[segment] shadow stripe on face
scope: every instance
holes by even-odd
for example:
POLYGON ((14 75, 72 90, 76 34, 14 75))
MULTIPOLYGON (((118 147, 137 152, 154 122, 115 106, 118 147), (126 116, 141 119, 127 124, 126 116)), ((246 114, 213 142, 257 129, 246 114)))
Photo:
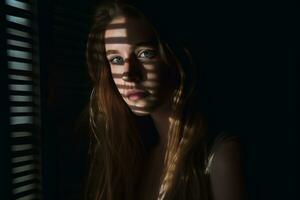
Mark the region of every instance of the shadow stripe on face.
POLYGON ((116 84, 116 87, 119 89, 128 89, 139 88, 144 89, 142 88, 147 89, 157 89, 158 87, 158 85, 152 86, 147 85, 149 86, 140 85, 143 87, 141 88, 142 87, 129 86, 116 84))
POLYGON ((127 24, 125 23, 114 23, 116 24, 111 24, 107 25, 106 30, 111 30, 115 29, 126 28, 127 26, 127 24))
POLYGON ((127 37, 108 37, 104 39, 106 44, 133 44, 129 42, 127 37))
POLYGON ((127 105, 131 108, 132 111, 136 111, 148 113, 150 111, 150 107, 141 107, 143 108, 131 105, 127 105))
POLYGON ((156 46, 156 42, 152 40, 155 40, 153 39, 147 40, 147 42, 138 43, 136 42, 131 42, 127 41, 130 39, 127 37, 122 37, 124 36, 120 37, 120 36, 118 37, 106 37, 104 38, 104 42, 107 44, 129 44, 141 46, 156 46))
MULTIPOLYGON (((152 81, 154 82, 159 80, 157 77, 156 73, 146 73, 146 78, 144 79, 148 81, 152 81)), ((112 76, 114 79, 117 79, 121 81, 123 77, 123 74, 121 74, 113 73, 112 76)))
MULTIPOLYGON (((143 73, 160 73, 160 70, 159 69, 155 69, 154 65, 153 67, 151 66, 146 66, 143 64, 150 64, 148 63, 141 62, 142 65, 144 65, 142 70, 146 72, 143 73), (152 68, 154 69, 150 69, 150 67, 152 68)), ((117 71, 117 69, 111 70, 112 72, 112 74, 118 74, 116 73, 112 71, 117 71)), ((151 64, 155 65, 153 64, 157 64, 154 62, 152 63, 151 64)), ((121 65, 120 67, 122 67, 121 65)), ((117 73, 119 74, 121 73, 117 73)))
MULTIPOLYGON (((123 98, 127 98, 124 92, 120 92, 120 94, 123 98)), ((153 92, 149 95, 156 95, 156 92, 153 92)))

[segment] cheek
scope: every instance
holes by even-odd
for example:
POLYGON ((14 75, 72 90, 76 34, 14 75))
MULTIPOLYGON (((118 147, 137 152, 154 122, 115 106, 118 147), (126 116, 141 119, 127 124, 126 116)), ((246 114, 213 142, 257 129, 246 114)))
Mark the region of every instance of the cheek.
POLYGON ((111 69, 110 69, 112 77, 114 82, 118 88, 119 89, 118 85, 124 85, 124 83, 122 79, 123 69, 120 67, 111 67, 111 69))
POLYGON ((148 70, 146 75, 147 79, 144 83, 145 86, 152 90, 161 90, 167 83, 168 85, 168 78, 169 74, 167 73, 166 66, 160 63, 158 63, 158 64, 150 66, 150 65, 147 66, 148 70))
POLYGON ((119 89, 118 85, 119 86, 123 85, 122 86, 124 85, 124 81, 119 77, 113 77, 114 82, 119 89))
POLYGON ((124 70, 120 67, 111 67, 111 74, 114 82, 120 94, 123 95, 125 94, 124 88, 123 86, 125 85, 123 80, 122 79, 122 72, 123 74, 122 70, 124 70))
POLYGON ((123 67, 119 66, 118 67, 114 66, 111 66, 111 72, 113 77, 121 77, 121 75, 122 75, 124 70, 123 67))
POLYGON ((120 78, 113 78, 113 80, 120 94, 124 97, 125 95, 125 86, 124 81, 120 78))
POLYGON ((146 73, 147 81, 160 82, 161 82, 161 80, 164 75, 163 71, 165 71, 165 67, 163 63, 160 61, 153 61, 153 63, 149 64, 144 64, 143 66, 146 73))
POLYGON ((156 81, 158 77, 157 74, 157 73, 152 72, 148 72, 147 75, 147 80, 152 81, 156 81))

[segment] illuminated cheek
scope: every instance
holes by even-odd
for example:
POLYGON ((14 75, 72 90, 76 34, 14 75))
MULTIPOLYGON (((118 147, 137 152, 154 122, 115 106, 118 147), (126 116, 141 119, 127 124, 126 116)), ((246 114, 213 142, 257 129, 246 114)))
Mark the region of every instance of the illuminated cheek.
POLYGON ((111 66, 111 74, 114 82, 118 89, 120 93, 122 92, 123 94, 123 89, 118 86, 123 85, 124 85, 124 81, 121 78, 123 71, 122 67, 117 67, 111 66))
POLYGON ((148 72, 147 75, 147 80, 155 81, 159 80, 158 79, 157 73, 152 72, 148 72))
POLYGON ((117 86, 122 85, 124 85, 124 82, 121 78, 117 77, 113 77, 113 79, 115 83, 117 86))
POLYGON ((153 89, 157 88, 160 84, 159 82, 152 81, 150 80, 146 80, 148 81, 144 81, 143 86, 149 89, 153 89))
POLYGON ((166 84, 163 80, 162 74, 160 72, 157 68, 155 70, 155 66, 152 66, 152 68, 149 64, 147 67, 149 68, 151 67, 151 71, 150 69, 147 71, 146 77, 147 75, 147 81, 146 79, 143 83, 143 86, 148 89, 148 90, 152 95, 156 95, 161 92, 162 86, 166 84))
POLYGON ((124 86, 124 81, 122 79, 118 78, 113 78, 115 84, 120 94, 123 96, 125 95, 125 88, 121 86, 124 86))
POLYGON ((111 72, 113 76, 115 75, 119 76, 122 75, 124 70, 123 67, 119 66, 120 67, 112 66, 111 68, 111 72))
POLYGON ((155 66, 152 64, 143 63, 143 67, 148 71, 152 71, 155 70, 155 66))

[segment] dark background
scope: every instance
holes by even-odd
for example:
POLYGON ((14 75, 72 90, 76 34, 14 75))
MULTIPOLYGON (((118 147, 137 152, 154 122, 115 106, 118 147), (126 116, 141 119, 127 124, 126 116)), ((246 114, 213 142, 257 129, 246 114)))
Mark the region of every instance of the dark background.
MULTIPOLYGON (((182 1, 178 3, 169 0, 163 4, 159 1, 147 1, 138 6, 151 13, 156 6, 155 15, 169 23, 170 29, 185 38, 190 45, 197 62, 202 68, 204 85, 206 89, 206 107, 213 122, 218 127, 240 135, 245 147, 245 157, 247 177, 247 186, 249 199, 257 200, 270 199, 299 199, 298 187, 299 169, 297 150, 299 143, 299 131, 298 127, 299 119, 299 57, 300 49, 296 31, 299 23, 296 6, 286 4, 251 2, 246 3, 234 2, 213 3, 207 4, 196 1, 182 1)), ((43 183, 44 199, 80 199, 80 193, 85 175, 87 144, 86 135, 76 132, 76 127, 79 115, 87 103, 91 86, 88 78, 85 60, 85 46, 89 29, 92 12, 96 1, 47 0, 38 2, 38 19, 39 23, 41 82, 42 98, 42 127, 43 183)), ((129 2, 137 3, 137 0, 129 2)))

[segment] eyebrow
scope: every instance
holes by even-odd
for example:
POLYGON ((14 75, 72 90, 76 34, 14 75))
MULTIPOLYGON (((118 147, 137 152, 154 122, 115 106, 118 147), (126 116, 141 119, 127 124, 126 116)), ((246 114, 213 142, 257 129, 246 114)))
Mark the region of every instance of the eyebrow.
POLYGON ((134 45, 134 46, 138 47, 139 46, 155 46, 156 44, 156 42, 152 41, 149 41, 145 42, 141 42, 134 45))
MULTIPOLYGON (((133 45, 134 48, 142 46, 155 46, 156 44, 157 43, 152 41, 148 41, 146 42, 140 42, 133 45)), ((120 52, 117 50, 107 50, 106 53, 106 55, 114 54, 118 54, 120 52)))
POLYGON ((106 55, 113 54, 118 54, 120 52, 116 50, 107 50, 106 53, 106 55))

